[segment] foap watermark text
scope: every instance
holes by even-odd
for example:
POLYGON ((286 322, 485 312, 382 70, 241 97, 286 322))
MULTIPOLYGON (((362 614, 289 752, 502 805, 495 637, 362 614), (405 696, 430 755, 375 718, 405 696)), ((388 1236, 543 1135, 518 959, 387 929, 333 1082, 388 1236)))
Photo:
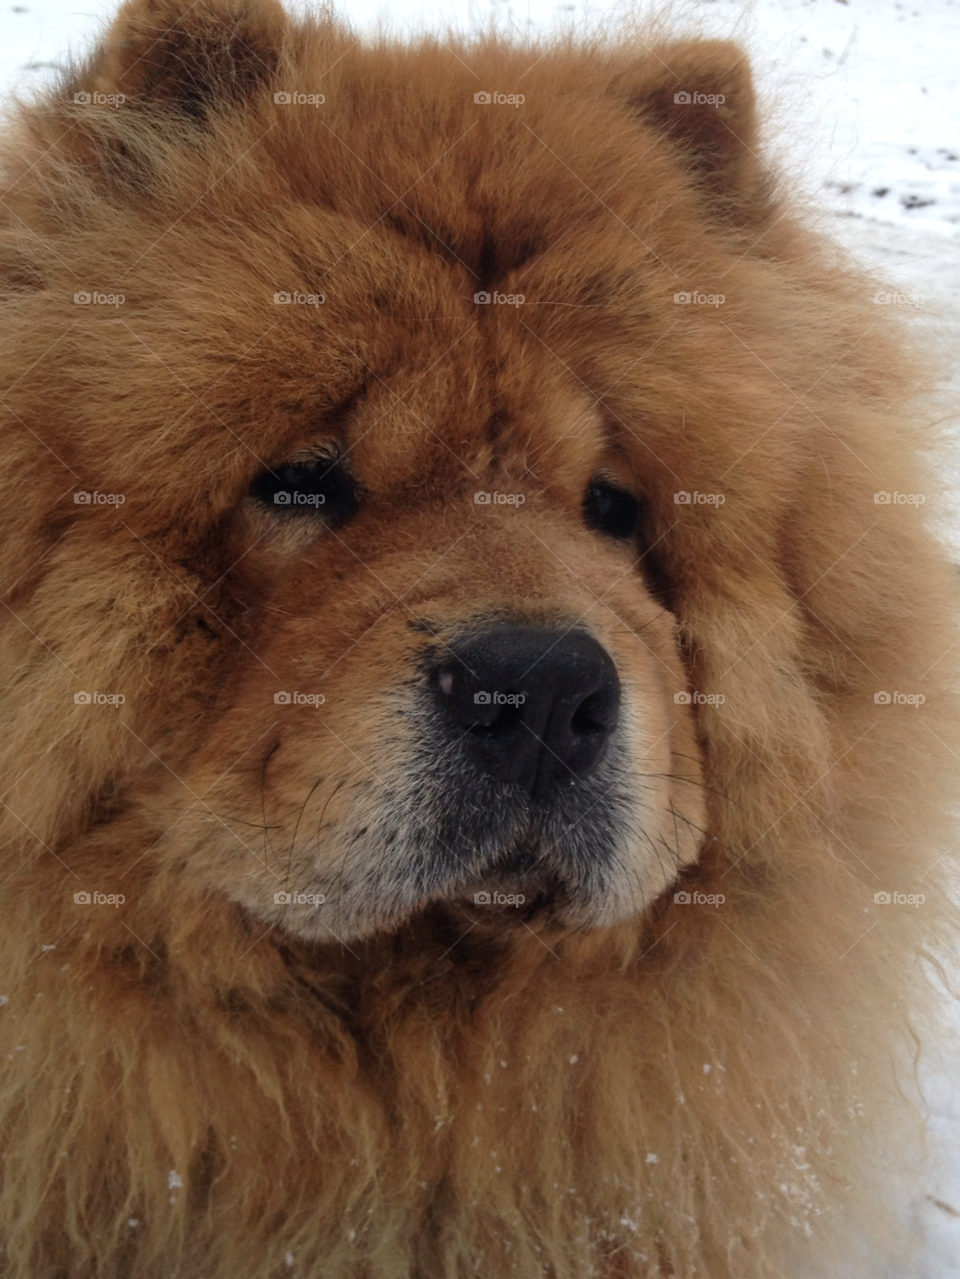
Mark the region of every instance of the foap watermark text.
POLYGON ((484 491, 474 493, 474 504, 481 505, 506 505, 520 506, 525 503, 525 494, 511 494, 495 492, 491 493, 484 491))
POLYGON ((704 105, 719 106, 725 102, 725 94, 706 94, 694 91, 677 91, 674 95, 674 103, 680 105, 704 105))
POLYGON ((925 503, 925 494, 908 494, 897 492, 880 491, 875 493, 873 499, 875 504, 892 505, 907 504, 917 506, 925 503))
POLYGON ((273 296, 274 303, 278 305, 310 305, 316 307, 325 304, 325 294, 302 293, 297 290, 291 291, 278 291, 273 296))
POLYGON ((681 491, 674 493, 674 503, 686 505, 710 505, 719 507, 724 504, 726 499, 724 494, 681 491))
POLYGON ((125 696, 121 693, 103 693, 96 691, 92 693, 85 691, 79 691, 72 696, 75 705, 109 705, 117 707, 125 703, 125 696))
POLYGON ((895 291, 891 292, 880 291, 874 294, 873 300, 874 304, 887 304, 921 306, 925 301, 925 296, 918 294, 903 294, 895 291))
POLYGON ((525 102, 525 96, 521 94, 505 94, 498 91, 479 91, 474 93, 473 98, 475 104, 484 105, 511 105, 517 108, 525 102))
POLYGON ((325 96, 321 94, 307 94, 296 91, 279 91, 274 93, 273 98, 276 105, 306 105, 317 107, 325 103, 325 96))
POLYGON ((81 490, 74 493, 73 498, 74 503, 80 505, 110 505, 119 506, 125 502, 125 495, 109 493, 91 492, 81 490))
POLYGON ((125 303, 125 295, 121 293, 103 293, 96 290, 90 291, 83 290, 75 293, 73 299, 75 305, 107 305, 117 307, 125 303))
POLYGON ((689 305, 709 305, 717 307, 725 303, 725 294, 707 294, 694 291, 680 291, 674 293, 674 303, 689 305))
POLYGON ((505 693, 497 691, 490 692, 481 690, 474 693, 474 704, 479 705, 497 705, 522 706, 526 700, 526 693, 505 693))
POLYGON ((917 693, 913 694, 901 693, 895 690, 892 694, 887 691, 880 691, 874 694, 874 703, 878 705, 907 705, 917 707, 925 703, 925 695, 917 693))
POLYGON ((525 294, 506 294, 495 292, 480 291, 474 294, 474 303, 478 305, 509 305, 518 307, 525 302, 525 294))
POLYGON ((111 905, 116 908, 125 902, 125 896, 121 894, 106 894, 96 891, 92 892, 81 890, 73 894, 73 900, 75 904, 86 905, 111 905))
POLYGON ((119 108, 126 100, 126 96, 122 94, 107 94, 97 91, 80 91, 73 94, 73 102, 79 105, 106 105, 119 108))
POLYGON ((684 690, 674 694, 674 703, 680 705, 711 705, 716 706, 723 705, 726 700, 725 695, 720 693, 710 694, 704 694, 697 691, 688 691, 684 690))
POLYGON ((280 490, 274 493, 274 504, 278 506, 320 506, 325 504, 325 495, 316 493, 304 493, 296 490, 290 491, 280 490))

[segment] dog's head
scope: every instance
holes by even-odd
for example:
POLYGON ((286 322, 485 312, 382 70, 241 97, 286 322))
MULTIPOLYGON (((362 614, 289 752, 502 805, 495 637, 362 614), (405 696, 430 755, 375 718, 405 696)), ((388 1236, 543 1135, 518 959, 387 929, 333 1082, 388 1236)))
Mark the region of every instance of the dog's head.
MULTIPOLYGON (((750 192, 734 178, 747 144, 729 131, 740 113, 749 133, 750 84, 742 74, 726 84, 729 108, 671 100, 651 59, 641 68, 596 62, 567 102, 533 69, 522 94, 476 93, 472 75, 441 49, 407 58, 353 49, 328 31, 323 59, 343 59, 327 77, 308 41, 293 67, 260 59, 226 108, 213 90, 201 101, 156 49, 113 74, 137 108, 193 120, 196 165, 239 127, 256 139, 237 173, 223 173, 193 214, 177 203, 177 218, 138 211, 190 268, 158 269, 156 234, 145 233, 142 264, 124 263, 125 309, 116 317, 162 366, 197 358, 199 377, 161 374, 164 397, 190 383, 190 402, 158 412, 146 432, 106 433, 123 477, 101 456, 91 487, 125 490, 120 516, 147 547, 156 533, 156 472, 162 466, 167 529, 198 526, 174 556, 200 580, 206 627, 226 656, 185 763, 150 802, 179 817, 158 847, 259 917, 309 938, 345 940, 396 926, 435 901, 461 901, 483 916, 594 928, 643 912, 696 856, 706 833, 701 768, 672 599, 684 583, 668 579, 660 545, 678 519, 705 520, 674 497, 698 486, 697 463, 679 473, 654 435, 683 435, 685 394, 719 326, 716 308, 678 306, 675 275, 647 247, 651 228, 686 218, 699 244, 731 234, 750 192), (171 351, 153 324, 177 329, 171 351), (686 357, 665 337, 685 334, 686 357)), ((719 91, 727 45, 689 51, 700 87, 719 91)), ((502 73, 495 46, 481 55, 482 74, 502 73)), ((527 71, 514 52, 508 79, 527 71)))
MULTIPOLYGON (((775 218, 758 165, 750 78, 730 45, 692 42, 655 54, 552 51, 538 60, 491 42, 473 47, 471 68, 445 48, 361 48, 328 23, 297 29, 266 3, 236 13, 136 4, 126 9, 101 52, 52 98, 25 113, 10 207, 31 237, 10 235, 22 322, 11 342, 10 410, 42 435, 50 455, 24 449, 16 464, 39 496, 18 527, 16 606, 43 643, 46 775, 63 779, 57 827, 38 801, 35 830, 54 841, 131 803, 156 819, 152 853, 262 918, 308 938, 348 939, 395 926, 436 901, 579 928, 605 925, 644 911, 698 855, 706 830, 701 750, 726 696, 750 748, 727 741, 728 784, 782 733, 770 727, 769 706, 778 699, 804 750, 819 768, 823 731, 793 667, 802 632, 791 579, 818 574, 816 542, 808 572, 799 512, 787 555, 780 543, 810 412, 828 412, 829 378, 801 404, 791 389, 823 317, 801 298, 785 322, 780 268, 764 254, 775 218), (79 687, 114 699, 76 707, 65 736, 59 702, 79 687)), ((778 817, 777 772, 768 769, 769 820, 778 817)))

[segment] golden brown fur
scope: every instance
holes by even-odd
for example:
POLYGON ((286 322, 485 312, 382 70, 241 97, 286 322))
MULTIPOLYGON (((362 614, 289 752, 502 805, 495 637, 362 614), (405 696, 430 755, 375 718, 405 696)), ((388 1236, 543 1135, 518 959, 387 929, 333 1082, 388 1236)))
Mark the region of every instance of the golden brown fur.
POLYGON ((3 1227, 9 1279, 485 1279, 782 1276, 805 1252, 822 1263, 869 1212, 867 1136, 891 1116, 894 1060, 925 997, 920 957, 950 926, 941 879, 956 751, 951 567, 922 520, 937 499, 902 332, 865 280, 804 228, 763 168, 748 70, 734 47, 704 42, 526 49, 498 43, 363 46, 330 21, 294 23, 266 0, 131 0, 90 62, 19 116, 4 158, 2 410, 3 664, 3 1227), (442 896, 328 942, 270 915, 260 881, 286 873, 306 819, 317 853, 371 803, 369 777, 401 766, 407 731, 392 690, 412 687, 425 624, 444 641, 474 617, 586 620, 615 657, 633 705, 664 730, 647 772, 666 878, 635 898, 626 921, 578 928, 545 916, 505 920, 442 896), (366 495, 356 520, 319 538, 256 508, 245 494, 254 476, 339 432, 366 495), (642 496, 647 558, 582 526, 582 488, 599 469, 642 496), (323 690, 325 705, 278 712, 274 691, 323 690), (476 489, 525 493, 523 510, 476 508, 476 489), (723 108, 673 108, 681 85, 726 98, 723 108), (477 288, 525 294, 523 307, 474 305, 477 288), (725 895, 722 909, 675 903, 678 887, 725 895), (274 306, 279 289, 326 294, 323 306, 274 306), (922 908, 875 905, 877 890, 925 894, 922 908), (676 505, 677 490, 725 494, 723 508, 676 505), (676 306, 680 289, 724 294, 723 307, 676 306), (73 704, 78 689, 124 694, 122 707, 73 704), (76 490, 124 494, 123 506, 75 506, 76 490), (522 107, 474 104, 480 88, 525 95, 522 107), (322 108, 273 103, 284 89, 325 94, 322 108), (874 504, 876 490, 925 494, 926 506, 874 504), (76 291, 124 293, 123 305, 74 306, 76 291), (875 704, 878 690, 924 694, 922 707, 875 704), (80 889, 124 895, 120 908, 74 903, 80 889), (683 688, 725 696, 723 707, 674 703, 683 688), (78 91, 125 95, 122 106, 75 104, 78 91), (655 560, 670 612, 641 571, 655 560))

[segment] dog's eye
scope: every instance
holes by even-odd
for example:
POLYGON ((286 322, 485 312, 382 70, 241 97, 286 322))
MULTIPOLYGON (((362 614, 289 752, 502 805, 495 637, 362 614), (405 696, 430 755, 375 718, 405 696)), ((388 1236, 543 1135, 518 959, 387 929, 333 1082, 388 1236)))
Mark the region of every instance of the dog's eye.
POLYGON ((604 483, 594 483, 587 488, 583 503, 584 519, 588 527, 617 538, 624 539, 632 537, 637 528, 641 505, 633 496, 604 483))
POLYGON ((263 504, 279 513, 320 515, 334 523, 341 524, 353 516, 358 507, 356 482, 338 459, 324 458, 286 464, 260 473, 251 486, 251 495, 263 504))

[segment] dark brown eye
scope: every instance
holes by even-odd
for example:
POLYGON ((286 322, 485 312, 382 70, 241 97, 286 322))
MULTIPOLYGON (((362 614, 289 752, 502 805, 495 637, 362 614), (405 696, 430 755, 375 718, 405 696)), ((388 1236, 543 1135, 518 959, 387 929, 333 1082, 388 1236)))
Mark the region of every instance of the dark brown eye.
POLYGON ((640 512, 640 505, 636 498, 625 492, 603 483, 594 483, 587 488, 583 502, 583 515, 587 526, 609 536, 624 540, 632 537, 637 529, 640 512))
POLYGON ((335 524, 342 524, 356 513, 358 506, 356 482, 337 458, 326 457, 287 464, 261 472, 251 484, 251 495, 261 503, 279 514, 321 516, 335 524))

